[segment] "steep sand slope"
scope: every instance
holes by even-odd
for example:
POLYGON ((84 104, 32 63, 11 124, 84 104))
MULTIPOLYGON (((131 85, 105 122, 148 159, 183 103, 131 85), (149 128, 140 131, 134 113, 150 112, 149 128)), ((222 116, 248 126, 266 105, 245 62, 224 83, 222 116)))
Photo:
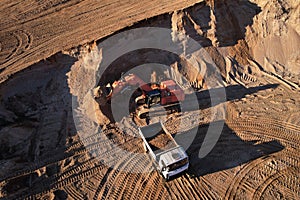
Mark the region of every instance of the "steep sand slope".
POLYGON ((264 70, 268 71, 279 77, 285 78, 300 86, 300 49, 299 51, 300 43, 300 6, 299 1, 287 0, 289 1, 265 1, 262 0, 258 1, 254 1, 264 10, 254 19, 254 23, 252 29, 248 31, 247 38, 253 54, 253 58, 262 66, 264 70), (290 78, 288 78, 288 74, 290 74, 290 78))
POLYGON ((192 0, 184 1, 176 0, 136 1, 115 1, 107 0, 103 1, 93 0, 53 0, 41 1, 31 0, 27 1, 17 0, 3 0, 0 6, 0 28, 1 26, 0 35, 0 82, 6 80, 8 76, 40 60, 48 57, 64 49, 66 49, 95 40, 102 38, 140 20, 187 7, 199 2, 199 0, 192 0))

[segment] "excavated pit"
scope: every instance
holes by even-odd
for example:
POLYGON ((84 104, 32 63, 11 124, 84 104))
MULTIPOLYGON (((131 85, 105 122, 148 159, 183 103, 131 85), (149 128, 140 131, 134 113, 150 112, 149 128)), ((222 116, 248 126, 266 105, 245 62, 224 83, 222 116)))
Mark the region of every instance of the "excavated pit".
MULTIPOLYGON (((17 73, 0 85, 0 199, 22 199, 26 198, 47 199, 186 199, 194 198, 201 199, 250 199, 280 199, 285 198, 300 199, 299 135, 300 129, 299 111, 300 106, 299 40, 299 2, 290 0, 284 2, 280 1, 254 0, 248 1, 228 0, 226 1, 204 1, 185 9, 143 20, 114 34, 142 27, 154 27, 167 28, 177 33, 184 33, 197 42, 204 48, 215 64, 220 74, 219 84, 224 86, 227 100, 215 106, 211 106, 210 93, 207 89, 208 79, 212 73, 200 74, 201 69, 191 65, 182 57, 166 51, 154 49, 144 49, 127 53, 114 60, 99 79, 92 66, 98 66, 101 61, 101 43, 107 38, 58 53, 17 73), (182 75, 186 80, 188 92, 193 92, 197 98, 197 106, 183 112, 170 114, 165 120, 165 125, 180 144, 185 145, 191 133, 196 133, 191 143, 185 146, 190 162, 190 168, 187 173, 167 183, 155 169, 150 156, 144 153, 142 141, 137 132, 138 126, 146 125, 144 121, 133 120, 125 113, 115 124, 99 107, 99 103, 93 99, 92 92, 96 86, 113 82, 137 66, 144 66, 143 70, 150 81, 153 68, 157 67, 156 73, 159 80, 170 78, 179 80, 182 75), (209 128, 221 122, 225 122, 218 141, 210 153, 203 158, 199 157, 200 148, 206 147, 205 138, 209 128), (212 118, 211 114, 215 107, 226 105, 226 118, 212 118), (161 71, 160 64, 170 68, 161 71), (102 130, 104 134, 99 134, 96 130, 102 130), (78 121, 83 125, 78 127, 78 121)), ((212 88, 217 94, 219 88, 212 88)))

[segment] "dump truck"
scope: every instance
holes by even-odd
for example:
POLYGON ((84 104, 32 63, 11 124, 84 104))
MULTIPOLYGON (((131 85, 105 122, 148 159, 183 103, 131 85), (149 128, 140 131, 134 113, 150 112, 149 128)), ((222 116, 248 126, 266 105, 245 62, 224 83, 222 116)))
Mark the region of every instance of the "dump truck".
POLYGON ((149 152, 154 161, 155 165, 157 169, 162 175, 167 181, 172 177, 183 172, 188 169, 189 163, 188 156, 183 148, 179 145, 178 145, 173 137, 165 127, 162 122, 155 123, 145 126, 139 128, 139 133, 143 141, 143 145, 146 152, 149 152))

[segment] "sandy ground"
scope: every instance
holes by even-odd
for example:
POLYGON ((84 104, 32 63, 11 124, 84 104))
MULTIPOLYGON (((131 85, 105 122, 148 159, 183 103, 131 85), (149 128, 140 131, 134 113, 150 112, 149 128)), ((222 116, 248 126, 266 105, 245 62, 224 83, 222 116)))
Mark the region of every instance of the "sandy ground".
MULTIPOLYGON (((151 16, 183 8, 194 3, 181 4, 176 1, 163 7, 153 1, 146 6, 153 7, 130 21, 127 17, 117 26, 113 17, 106 23, 112 28, 103 33, 103 29, 95 30, 95 25, 101 21, 94 22, 90 15, 101 12, 93 12, 76 23, 69 26, 77 29, 71 32, 59 25, 53 29, 53 35, 49 34, 49 29, 33 28, 39 20, 46 22, 61 14, 66 16, 70 13, 83 13, 91 8, 88 1, 64 1, 60 4, 51 0, 51 9, 33 14, 39 17, 36 19, 20 17, 28 22, 13 27, 12 17, 1 20, 1 26, 13 31, 27 24, 27 30, 38 30, 47 37, 33 35, 32 48, 23 51, 19 50, 9 56, 4 48, 16 48, 12 42, 4 43, 1 38, 1 73, 2 77, 25 68, 0 85, 0 198, 11 199, 156 199, 300 199, 300 175, 299 152, 300 136, 299 49, 299 3, 295 1, 274 1, 255 0, 251 1, 210 1, 199 3, 191 7, 152 18, 151 16), (147 51, 133 52, 117 60, 106 72, 104 82, 118 79, 121 73, 131 68, 133 64, 140 65, 143 61, 143 56, 150 59, 155 58, 170 65, 180 73, 184 75, 198 100, 199 108, 190 108, 184 112, 168 115, 165 124, 169 131, 174 134, 180 129, 182 133, 177 137, 178 143, 184 143, 184 138, 193 132, 197 135, 187 150, 190 160, 190 168, 186 173, 166 183, 160 174, 155 170, 150 156, 144 152, 142 141, 137 132, 138 126, 145 125, 145 121, 126 116, 112 124, 104 109, 95 101, 91 101, 86 95, 86 91, 95 84, 91 77, 95 74, 83 66, 87 59, 97 62, 95 55, 99 55, 101 48, 97 44, 76 47, 81 42, 91 42, 145 17, 150 18, 135 24, 132 28, 148 26, 156 26, 169 28, 175 31, 183 32, 201 44, 210 55, 221 72, 226 93, 226 100, 218 105, 212 107, 209 97, 209 93, 205 86, 205 81, 209 76, 203 77, 196 73, 182 59, 166 55, 167 60, 156 55, 163 55, 167 52, 147 51), (199 153, 209 126, 224 120, 224 126, 217 144, 205 158, 199 158, 199 153), (76 128, 73 116, 78 112, 83 112, 96 123, 91 123, 91 127, 102 127, 103 134, 76 128), (226 106, 226 117, 211 119, 211 113, 218 106, 226 106), (74 47, 62 53, 58 53, 33 65, 31 63, 69 47, 74 47), (79 103, 81 110, 71 110, 75 99, 79 103), (84 30, 94 30, 85 38, 79 33, 84 30), (90 20, 93 25, 82 23, 90 20), (66 33, 73 34, 72 38, 67 37, 66 33), (124 149, 135 154, 124 153, 124 149), (114 166, 108 168, 108 163, 114 166)), ((9 9, 22 8, 17 3, 2 4, 1 9, 9 9)), ((15 38, 25 38, 27 32, 20 31, 20 36, 13 35, 16 44, 23 45, 15 38)), ((32 9, 24 6, 23 14, 32 9)), ((149 120, 153 122, 158 121, 159 116, 149 120)), ((130 4, 123 2, 124 10, 130 4)), ((0 31, 7 39, 6 31, 0 31)), ((40 5, 39 0, 31 5, 40 5)), ((141 2, 136 7, 141 7, 145 3, 141 2)), ((87 119, 82 119, 83 123, 89 123, 87 119)), ((131 16, 125 11, 123 16, 131 16)), ((175 73, 171 78, 178 78, 175 73)))
POLYGON ((25 2, 21 0, 16 1, 6 0, 1 3, 0 8, 1 12, 0 17, 1 18, 0 25, 1 29, 0 34, 0 62, 1 66, 0 81, 6 80, 10 75, 27 67, 62 50, 74 47, 100 39, 113 33, 138 21, 175 10, 185 8, 199 2, 195 0, 181 1, 160 0, 154 1, 115 1, 107 0, 103 1, 97 0, 49 0, 45 1, 31 0, 25 2))

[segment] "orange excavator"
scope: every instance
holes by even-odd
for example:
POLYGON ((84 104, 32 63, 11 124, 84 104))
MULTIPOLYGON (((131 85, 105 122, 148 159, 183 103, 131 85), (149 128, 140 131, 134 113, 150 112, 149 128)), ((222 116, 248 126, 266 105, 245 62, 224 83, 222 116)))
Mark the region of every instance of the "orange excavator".
POLYGON ((142 118, 146 117, 149 113, 149 109, 155 110, 156 109, 151 107, 162 107, 166 110, 173 110, 173 108, 178 107, 180 101, 184 101, 185 96, 184 92, 179 85, 172 80, 167 80, 160 83, 146 83, 140 78, 134 74, 130 74, 123 77, 119 80, 107 85, 106 88, 106 98, 109 102, 113 96, 124 92, 132 87, 139 88, 141 94, 135 98, 135 103, 136 107, 135 112, 138 117, 142 118))

